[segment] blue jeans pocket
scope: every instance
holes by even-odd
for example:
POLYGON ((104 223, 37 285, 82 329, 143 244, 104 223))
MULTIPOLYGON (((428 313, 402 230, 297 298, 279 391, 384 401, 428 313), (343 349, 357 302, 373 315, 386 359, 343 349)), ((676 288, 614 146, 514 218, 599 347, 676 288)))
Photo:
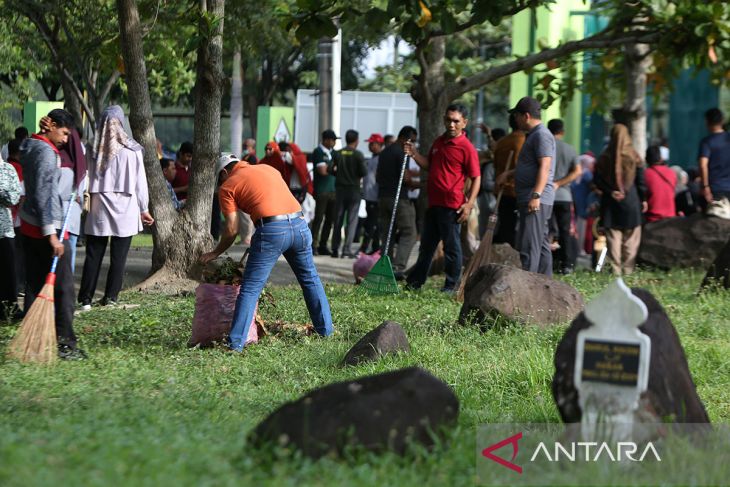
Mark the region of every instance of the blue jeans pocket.
POLYGON ((301 228, 300 233, 302 245, 305 249, 312 246, 312 236, 311 232, 308 227, 304 226, 306 227, 302 229, 301 228))
POLYGON ((257 231, 252 239, 251 246, 258 251, 262 253, 280 253, 282 250, 283 241, 286 235, 286 232, 277 230, 278 231, 267 231, 257 231))

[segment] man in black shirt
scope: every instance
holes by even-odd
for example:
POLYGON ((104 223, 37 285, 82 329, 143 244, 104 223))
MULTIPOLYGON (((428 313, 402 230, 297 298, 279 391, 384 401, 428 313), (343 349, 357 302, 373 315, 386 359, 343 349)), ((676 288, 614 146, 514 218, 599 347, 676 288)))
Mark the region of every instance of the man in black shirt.
MULTIPOLYGON (((395 201, 395 197, 405 154, 403 148, 406 142, 416 143, 417 137, 417 130, 411 126, 406 126, 401 129, 395 142, 387 147, 380 153, 376 179, 378 186, 379 225, 381 229, 381 237, 385 243, 395 201)), ((394 254, 392 242, 389 253, 393 259, 393 265, 396 278, 402 281, 410 254, 415 243, 416 233, 416 214, 415 209, 408 198, 408 192, 403 187, 398 201, 396 219, 393 230, 393 235, 399 234, 398 251, 394 254)))

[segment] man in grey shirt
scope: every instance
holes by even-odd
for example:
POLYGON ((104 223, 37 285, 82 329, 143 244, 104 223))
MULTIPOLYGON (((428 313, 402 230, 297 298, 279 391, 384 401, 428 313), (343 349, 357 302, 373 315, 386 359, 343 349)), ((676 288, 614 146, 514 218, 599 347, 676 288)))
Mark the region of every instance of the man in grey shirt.
POLYGON ((523 97, 510 112, 514 114, 518 128, 526 132, 527 136, 514 170, 505 172, 499 176, 497 184, 502 184, 507 178, 514 176, 519 218, 519 228, 517 238, 517 250, 519 251, 523 269, 529 271, 552 276, 552 257, 548 232, 548 224, 551 216, 555 196, 553 187, 556 153, 555 139, 548 129, 541 123, 541 107, 538 101, 530 97, 523 97))
POLYGON ((547 127, 554 137, 556 144, 556 158, 554 179, 555 199, 550 226, 557 236, 560 247, 556 253, 557 260, 556 267, 558 273, 565 274, 571 274, 574 269, 578 251, 578 243, 575 237, 570 232, 572 217, 572 196, 570 184, 582 174, 581 166, 578 162, 578 156, 574 148, 562 140, 565 134, 563 121, 559 119, 553 119, 548 122, 547 127))

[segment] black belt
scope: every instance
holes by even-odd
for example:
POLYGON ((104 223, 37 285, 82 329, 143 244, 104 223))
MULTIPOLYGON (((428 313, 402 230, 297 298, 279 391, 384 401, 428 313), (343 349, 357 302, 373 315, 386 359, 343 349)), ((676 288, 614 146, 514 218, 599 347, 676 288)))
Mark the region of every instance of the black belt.
POLYGON ((271 216, 262 218, 258 220, 254 223, 255 227, 260 227, 267 223, 286 220, 291 220, 297 218, 303 217, 303 211, 299 211, 294 213, 271 216))

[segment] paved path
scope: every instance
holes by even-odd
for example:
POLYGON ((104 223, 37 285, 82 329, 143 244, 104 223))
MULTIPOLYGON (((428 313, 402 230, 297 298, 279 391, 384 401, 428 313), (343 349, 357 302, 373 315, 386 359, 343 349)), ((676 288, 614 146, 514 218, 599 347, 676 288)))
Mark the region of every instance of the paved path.
MULTIPOLYGON (((354 283, 354 278, 352 270, 353 259, 337 259, 327 256, 315 256, 314 261, 323 283, 354 283)), ((128 288, 141 282, 146 278, 150 268, 152 247, 131 247, 126 264, 123 288, 128 288)), ((268 283, 277 285, 296 284, 296 279, 285 259, 281 257, 275 266, 268 283)), ((102 266, 95 298, 100 299, 103 295, 109 264, 108 251, 102 266)), ((77 247, 75 282, 77 291, 80 283, 85 255, 85 247, 77 247)), ((238 261, 242 256, 245 248, 241 245, 236 245, 226 254, 238 261)), ((412 251, 412 261, 417 255, 417 250, 412 251)))

